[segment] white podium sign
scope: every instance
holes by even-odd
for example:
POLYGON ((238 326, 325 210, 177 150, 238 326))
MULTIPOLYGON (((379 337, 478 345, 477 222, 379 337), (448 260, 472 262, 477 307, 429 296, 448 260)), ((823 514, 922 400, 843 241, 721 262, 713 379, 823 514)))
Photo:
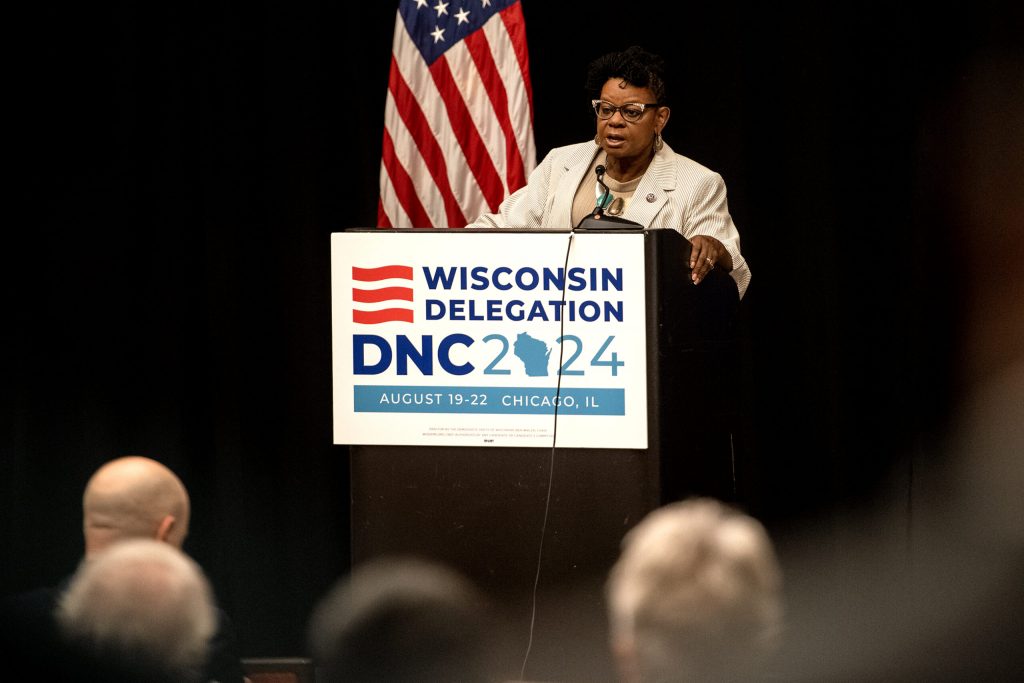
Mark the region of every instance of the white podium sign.
POLYGON ((588 448, 647 449, 647 406, 644 238, 640 233, 576 233, 570 246, 568 232, 378 230, 332 234, 332 309, 334 440, 335 444, 551 447, 588 448))

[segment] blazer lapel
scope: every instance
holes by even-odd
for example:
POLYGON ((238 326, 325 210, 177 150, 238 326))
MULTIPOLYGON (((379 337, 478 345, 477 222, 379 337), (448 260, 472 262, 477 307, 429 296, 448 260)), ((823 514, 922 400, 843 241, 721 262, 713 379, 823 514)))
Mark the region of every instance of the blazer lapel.
POLYGON ((550 216, 550 224, 543 227, 553 229, 570 229, 574 227, 571 222, 571 210, 576 191, 599 149, 595 143, 581 145, 563 160, 563 172, 557 182, 554 192, 554 198, 550 216))
POLYGON ((650 228, 655 218, 669 201, 669 192, 676 188, 675 154, 666 143, 662 149, 656 153, 622 216, 624 218, 641 224, 646 228, 650 228))

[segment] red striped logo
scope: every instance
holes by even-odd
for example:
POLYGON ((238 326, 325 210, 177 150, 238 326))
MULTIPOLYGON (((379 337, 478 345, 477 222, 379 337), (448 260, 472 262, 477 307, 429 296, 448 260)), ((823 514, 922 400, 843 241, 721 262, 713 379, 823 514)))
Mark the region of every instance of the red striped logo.
POLYGON ((353 322, 359 324, 379 324, 389 322, 414 322, 412 306, 413 298, 413 287, 394 283, 394 280, 406 281, 408 285, 412 285, 413 271, 411 266, 395 265, 370 268, 352 267, 352 278, 355 284, 352 291, 353 309, 353 322), (379 306, 386 303, 386 307, 379 306), (410 306, 404 307, 407 302, 410 306))

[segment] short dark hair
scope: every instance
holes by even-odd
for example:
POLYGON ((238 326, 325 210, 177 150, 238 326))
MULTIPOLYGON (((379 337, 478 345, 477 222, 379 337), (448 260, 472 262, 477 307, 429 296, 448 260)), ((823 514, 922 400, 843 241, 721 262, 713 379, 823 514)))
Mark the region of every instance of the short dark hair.
POLYGON ((602 87, 609 79, 620 78, 637 88, 650 88, 659 104, 666 104, 668 95, 665 80, 665 60, 659 56, 651 53, 638 46, 632 46, 622 51, 608 53, 591 62, 587 70, 586 88, 592 98, 599 98, 602 87))

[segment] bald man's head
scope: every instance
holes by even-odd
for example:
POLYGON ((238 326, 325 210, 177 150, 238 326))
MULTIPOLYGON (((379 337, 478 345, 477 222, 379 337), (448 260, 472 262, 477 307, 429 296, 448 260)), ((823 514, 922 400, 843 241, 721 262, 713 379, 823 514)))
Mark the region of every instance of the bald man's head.
POLYGON ((161 463, 139 456, 127 456, 108 462, 95 472, 87 484, 83 499, 83 527, 87 556, 100 552, 115 541, 131 538, 148 538, 164 541, 178 548, 182 546, 188 531, 190 506, 187 491, 177 476, 161 463))

